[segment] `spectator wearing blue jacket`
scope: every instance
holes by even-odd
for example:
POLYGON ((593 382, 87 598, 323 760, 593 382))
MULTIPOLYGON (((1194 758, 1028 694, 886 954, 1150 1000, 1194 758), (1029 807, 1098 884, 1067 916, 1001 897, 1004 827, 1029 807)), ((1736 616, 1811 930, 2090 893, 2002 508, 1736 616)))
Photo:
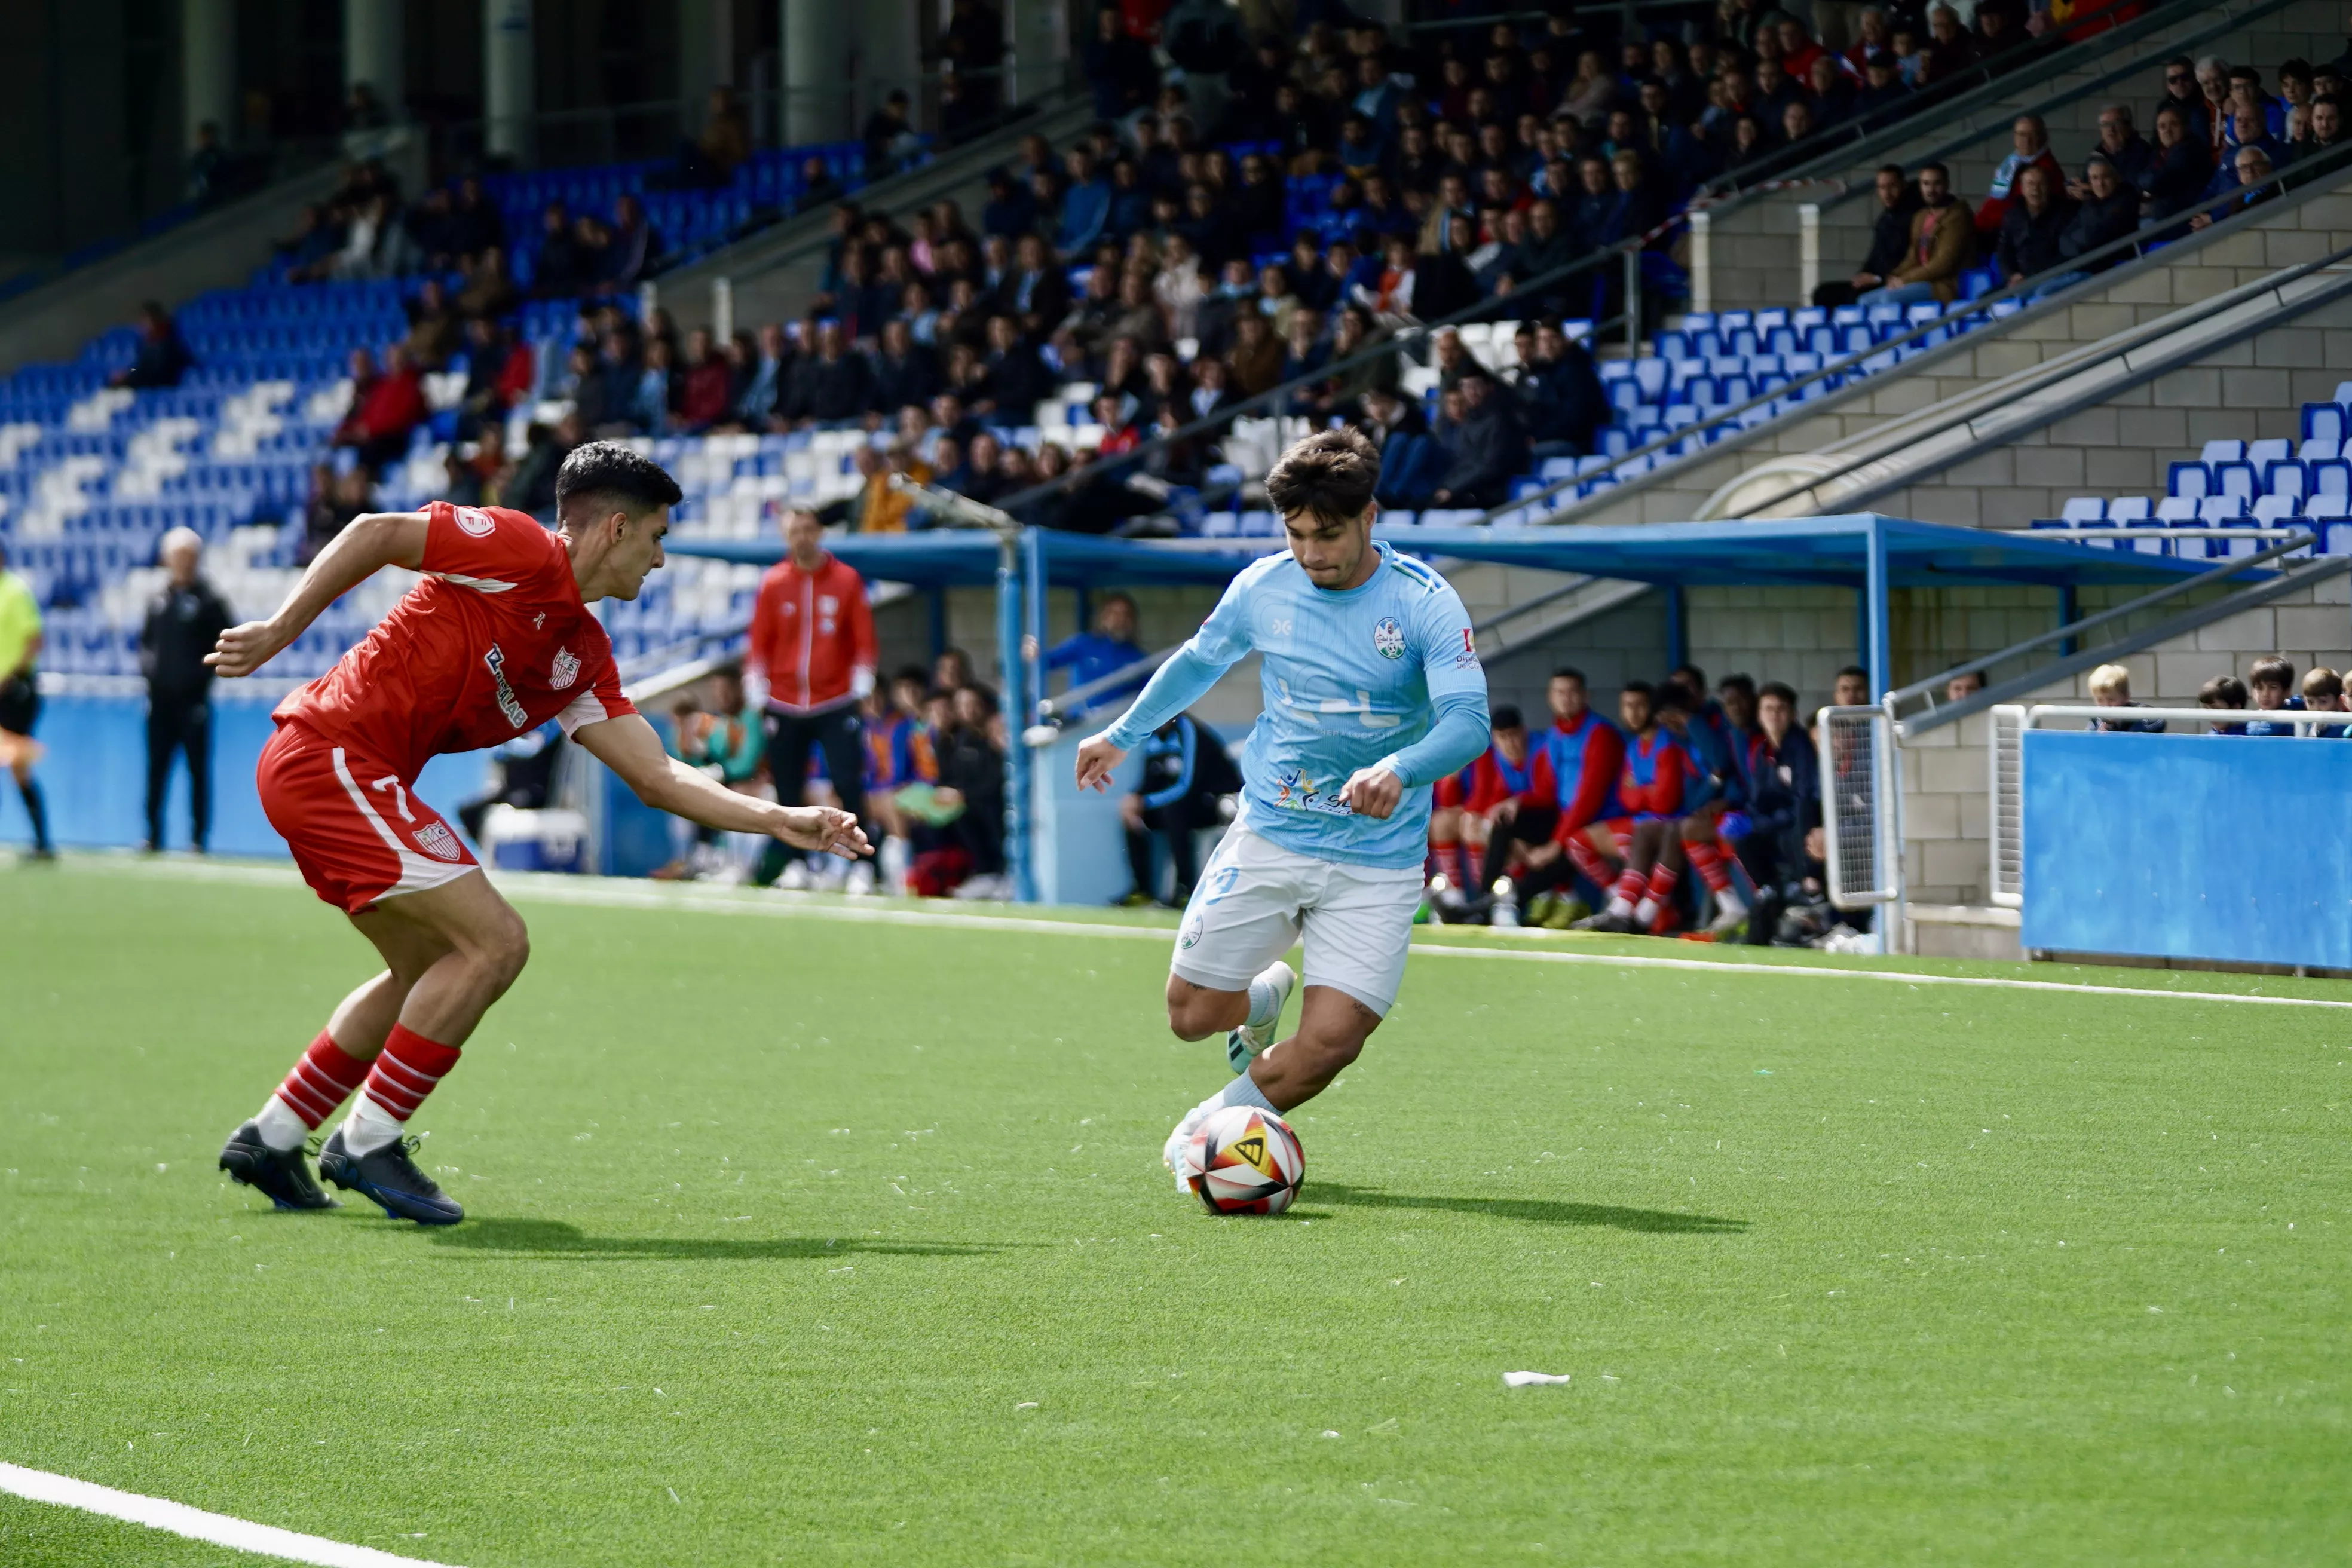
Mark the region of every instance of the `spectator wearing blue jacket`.
POLYGON ((1124 901, 1135 905, 1153 903, 1152 838, 1164 837, 1174 878, 1168 906, 1181 908, 1189 901, 1197 870, 1192 837, 1199 829, 1216 826, 1221 819, 1220 798, 1242 786, 1238 773, 1216 732, 1181 713, 1152 733, 1139 749, 1144 769, 1139 790, 1121 797, 1120 807, 1134 887, 1124 901))
MULTIPOLYGON (((1079 688, 1145 659, 1147 653, 1135 640, 1139 613, 1134 599, 1121 591, 1104 595, 1097 607, 1093 628, 1070 637, 1045 651, 1044 659, 1047 671, 1067 670, 1070 689, 1079 688)), ((1148 676, 1141 674, 1094 696, 1073 712, 1081 714, 1107 706, 1123 703, 1142 688, 1148 676)), ((1034 644, 1024 652, 1034 656, 1034 644)))
POLYGON ((1065 156, 1069 184, 1063 194, 1055 244, 1064 258, 1074 263, 1087 259, 1095 244, 1104 234, 1110 216, 1114 194, 1111 183, 1096 171, 1093 156, 1087 148, 1074 148, 1065 156))
POLYGON ((1364 397, 1381 451, 1381 466, 1375 494, 1377 503, 1385 508, 1416 510, 1427 506, 1452 460, 1452 455, 1431 431, 1419 403, 1388 388, 1373 388, 1364 397))
POLYGON ((1797 722, 1798 697, 1792 687, 1776 681, 1765 683, 1759 690, 1756 731, 1745 738, 1745 758, 1740 771, 1747 797, 1745 833, 1733 838, 1736 852, 1755 888, 1776 888, 1803 873, 1803 841, 1805 830, 1820 820, 1820 777, 1817 755, 1806 730, 1797 722))

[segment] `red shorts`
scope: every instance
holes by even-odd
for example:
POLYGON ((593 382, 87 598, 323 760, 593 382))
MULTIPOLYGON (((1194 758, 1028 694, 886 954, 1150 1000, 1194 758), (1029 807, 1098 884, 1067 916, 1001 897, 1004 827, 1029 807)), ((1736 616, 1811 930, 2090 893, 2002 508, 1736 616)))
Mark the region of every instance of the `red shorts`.
POLYGON ((305 880, 320 898, 352 915, 388 897, 441 886, 478 868, 476 860, 457 835, 432 807, 411 795, 394 771, 329 742, 303 724, 282 724, 264 748, 256 774, 260 801, 272 826, 287 841, 305 880))

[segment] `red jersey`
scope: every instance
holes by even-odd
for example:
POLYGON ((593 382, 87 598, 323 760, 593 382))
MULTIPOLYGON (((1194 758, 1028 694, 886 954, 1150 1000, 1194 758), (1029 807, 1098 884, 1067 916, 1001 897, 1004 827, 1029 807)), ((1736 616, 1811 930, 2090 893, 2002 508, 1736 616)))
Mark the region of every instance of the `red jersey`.
POLYGON ((769 684, 769 707, 783 712, 801 713, 824 710, 855 700, 853 671, 873 671, 878 663, 878 646, 862 579, 855 570, 828 553, 814 573, 803 573, 788 558, 769 570, 761 583, 749 629, 748 665, 763 672, 769 684))
POLYGON ((582 597, 561 538, 523 512, 434 502, 429 506, 423 581, 331 671, 288 696, 275 713, 279 724, 298 723, 395 772, 411 784, 433 755, 489 748, 556 718, 565 731, 637 711, 624 695, 606 634, 582 597))

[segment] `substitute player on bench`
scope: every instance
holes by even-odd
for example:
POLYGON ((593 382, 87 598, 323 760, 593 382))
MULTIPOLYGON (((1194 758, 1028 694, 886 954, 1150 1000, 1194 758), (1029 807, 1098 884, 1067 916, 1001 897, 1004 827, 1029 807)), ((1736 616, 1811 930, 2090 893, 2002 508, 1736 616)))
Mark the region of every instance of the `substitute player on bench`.
POLYGON ((767 834, 805 849, 864 854, 867 844, 846 812, 772 805, 727 789, 672 757, 623 694, 607 637, 590 606, 604 597, 633 599, 664 558, 662 541, 680 489, 663 469, 619 444, 596 441, 574 449, 559 470, 555 531, 520 512, 435 503, 423 511, 360 516, 322 550, 277 614, 223 632, 208 662, 230 678, 257 671, 344 593, 388 565, 423 571, 425 578, 335 668, 287 698, 257 770, 261 803, 310 886, 374 944, 387 967, 349 994, 258 1114, 231 1133, 219 1164, 287 1209, 334 1207, 304 1163, 303 1142, 356 1089, 358 1102, 320 1152, 320 1172, 397 1217, 454 1224, 463 1214, 413 1162, 404 1127, 529 956, 526 928, 440 816, 410 792, 432 756, 493 746, 553 720, 650 805, 719 829, 767 834))
POLYGON ((1286 1112, 1321 1091, 1360 1052, 1395 999, 1422 883, 1432 784, 1466 765, 1488 745, 1486 688, 1462 601, 1436 572, 1370 539, 1380 455, 1359 432, 1337 429, 1294 444, 1266 477, 1267 495, 1283 520, 1288 548, 1242 571, 1197 635, 1163 665, 1120 720, 1080 746, 1075 767, 1079 788, 1102 788, 1127 752, 1205 694, 1225 670, 1254 649, 1262 655, 1262 712, 1245 746, 1242 813, 1205 868, 1181 922, 1165 998, 1171 1029, 1186 1040, 1224 1032, 1234 1082, 1187 1114, 1168 1139, 1163 1157, 1184 1186, 1183 1145, 1203 1117, 1227 1104, 1286 1112), (1296 975, 1279 958, 1303 932, 1306 992, 1298 1032, 1276 1044, 1274 1033, 1296 975))

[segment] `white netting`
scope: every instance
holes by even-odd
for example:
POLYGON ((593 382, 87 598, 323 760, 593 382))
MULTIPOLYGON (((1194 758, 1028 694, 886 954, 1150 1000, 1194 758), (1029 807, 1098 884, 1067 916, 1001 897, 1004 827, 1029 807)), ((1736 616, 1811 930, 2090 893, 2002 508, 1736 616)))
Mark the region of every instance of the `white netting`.
POLYGON ((1822 758, 1825 852, 1831 903, 1842 909, 1853 909, 1890 902, 1897 896, 1896 842, 1892 820, 1895 760, 1890 725, 1883 710, 1874 707, 1830 708, 1821 710, 1822 758))
POLYGON ((1998 705, 1991 709, 1990 845, 1990 899, 1994 905, 2021 907, 2022 832, 2021 793, 2021 737, 2025 727, 2026 709, 2017 705, 1998 705))

